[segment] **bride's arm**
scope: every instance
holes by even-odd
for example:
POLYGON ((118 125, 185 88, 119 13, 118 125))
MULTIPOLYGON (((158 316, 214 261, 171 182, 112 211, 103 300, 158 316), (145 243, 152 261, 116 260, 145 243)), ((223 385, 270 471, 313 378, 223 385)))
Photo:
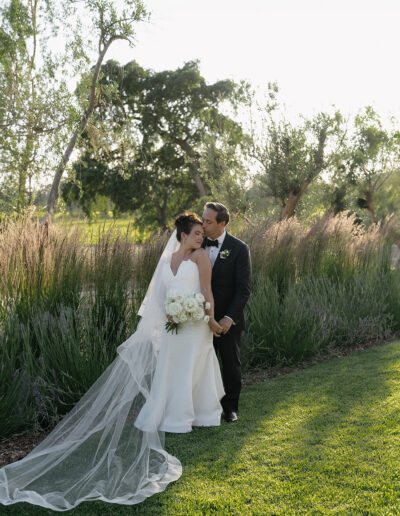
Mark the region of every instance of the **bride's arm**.
POLYGON ((208 311, 207 309, 206 312, 210 317, 214 317, 214 300, 211 287, 211 281, 212 271, 211 262, 206 252, 202 249, 199 249, 194 252, 193 257, 193 261, 198 265, 200 281, 200 285, 201 291, 206 301, 210 303, 211 307, 208 311))
POLYGON ((214 320, 214 298, 212 293, 211 284, 212 268, 210 259, 204 249, 197 249, 193 255, 193 261, 198 265, 201 291, 205 299, 205 302, 210 302, 210 309, 206 310, 206 312, 210 317, 210 326, 215 336, 221 336, 218 334, 222 331, 222 327, 214 320))

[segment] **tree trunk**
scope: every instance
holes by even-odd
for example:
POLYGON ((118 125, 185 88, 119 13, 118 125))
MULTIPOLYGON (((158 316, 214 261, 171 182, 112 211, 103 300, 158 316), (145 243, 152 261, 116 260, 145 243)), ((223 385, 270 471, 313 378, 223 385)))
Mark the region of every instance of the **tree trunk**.
POLYGON ((29 3, 32 28, 32 55, 30 56, 28 69, 29 69, 28 77, 27 78, 30 83, 30 100, 28 103, 28 111, 27 124, 28 128, 22 162, 21 166, 18 172, 18 189, 17 212, 21 213, 27 203, 26 188, 26 181, 28 176, 28 172, 31 162, 34 143, 34 139, 32 127, 34 123, 34 107, 36 100, 36 86, 35 77, 33 73, 35 67, 37 44, 38 31, 37 26, 37 12, 38 0, 29 3))
MULTIPOLYGON (((197 187, 199 194, 200 198, 206 196, 207 192, 199 171, 200 166, 199 163, 199 158, 197 153, 186 140, 180 139, 181 138, 172 137, 171 140, 175 143, 180 146, 183 151, 188 155, 190 159, 189 168, 191 172, 197 187)), ((164 135, 169 137, 168 133, 163 133, 164 135)))
POLYGON ((296 193, 290 192, 286 201, 282 208, 281 215, 281 220, 290 218, 295 215, 295 210, 298 203, 302 195, 303 195, 309 184, 309 181, 306 180, 301 186, 300 190, 296 193))
POLYGON ((50 219, 54 216, 55 205, 59 195, 59 188, 62 175, 69 160, 76 143, 78 139, 85 129, 94 109, 96 97, 96 87, 102 63, 106 53, 112 42, 118 39, 124 39, 119 36, 113 36, 105 44, 98 57, 93 74, 89 99, 89 103, 78 128, 74 132, 68 144, 67 148, 59 165, 56 170, 48 200, 47 210, 48 212, 42 221, 50 219))
POLYGON ((18 189, 17 208, 17 212, 21 213, 27 204, 27 198, 26 183, 28 176, 28 171, 32 161, 32 156, 34 144, 32 132, 30 128, 27 135, 21 164, 18 171, 18 189))
POLYGON ((375 223, 375 219, 374 204, 374 191, 372 190, 370 190, 367 195, 367 200, 366 198, 367 204, 367 209, 368 209, 372 224, 373 223, 375 223))
POLYGON ((293 217, 295 213, 295 209, 300 198, 298 194, 296 195, 291 192, 290 192, 285 204, 282 208, 281 215, 281 219, 287 219, 293 217))
POLYGON ((20 214, 23 210, 23 209, 26 205, 26 188, 27 170, 25 166, 21 166, 21 167, 18 171, 18 187, 17 208, 17 212, 20 214))
POLYGON ((167 208, 168 194, 166 190, 165 189, 163 196, 163 201, 162 205, 158 205, 156 206, 157 214, 157 221, 159 225, 160 228, 164 231, 168 229, 167 226, 167 208))
POLYGON ((194 179, 199 193, 199 198, 203 197, 207 195, 206 189, 199 172, 198 167, 195 163, 191 162, 189 166, 190 169, 194 179))
POLYGON ((32 199, 33 195, 32 188, 32 174, 29 174, 28 177, 28 196, 27 200, 29 207, 32 203, 32 199))

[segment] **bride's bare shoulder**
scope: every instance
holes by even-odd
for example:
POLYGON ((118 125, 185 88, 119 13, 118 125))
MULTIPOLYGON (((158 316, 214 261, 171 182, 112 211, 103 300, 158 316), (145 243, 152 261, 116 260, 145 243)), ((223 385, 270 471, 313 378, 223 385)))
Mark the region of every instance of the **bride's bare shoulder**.
POLYGON ((206 251, 202 248, 195 250, 192 255, 192 260, 199 265, 203 263, 207 263, 209 262, 211 263, 208 255, 206 251))
POLYGON ((204 257, 204 256, 208 257, 207 253, 206 253, 205 249, 201 248, 194 250, 192 256, 193 257, 204 257))

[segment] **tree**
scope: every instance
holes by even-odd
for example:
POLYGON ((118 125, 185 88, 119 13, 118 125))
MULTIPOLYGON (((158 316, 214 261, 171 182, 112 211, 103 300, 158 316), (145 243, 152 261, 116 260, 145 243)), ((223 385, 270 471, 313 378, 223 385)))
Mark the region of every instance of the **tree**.
POLYGON ((49 38, 53 35, 55 12, 54 2, 42 0, 9 0, 0 10, 1 17, 0 34, 0 126, 2 130, 2 138, 0 142, 1 173, 3 177, 3 183, 14 183, 15 197, 15 209, 20 213, 32 200, 32 179, 47 167, 51 166, 51 149, 56 149, 63 136, 63 129, 69 125, 74 114, 69 95, 62 72, 63 61, 54 57, 48 49, 49 38))
POLYGON ((78 140, 85 130, 98 101, 97 91, 100 72, 105 55, 113 42, 119 40, 127 40, 132 46, 135 33, 135 24, 147 17, 147 13, 141 0, 124 0, 123 4, 110 0, 84 0, 87 16, 86 20, 91 22, 92 28, 98 39, 98 54, 96 62, 91 74, 90 85, 87 101, 79 122, 71 137, 55 173, 48 201, 48 213, 50 217, 54 214, 55 204, 59 194, 59 188, 62 175, 78 140))
POLYGON ((227 136, 232 149, 243 141, 243 133, 240 125, 222 111, 223 104, 229 104, 231 110, 241 101, 243 87, 229 80, 219 81, 209 86, 200 74, 198 61, 191 61, 176 70, 157 72, 145 69, 133 61, 120 68, 116 62, 111 62, 106 66, 102 84, 108 84, 119 81, 118 95, 110 100, 113 109, 121 113, 134 124, 136 132, 140 133, 144 146, 151 142, 159 146, 166 144, 173 145, 185 160, 192 179, 195 183, 200 197, 205 196, 210 191, 209 174, 201 168, 200 164, 204 151, 204 143, 208 138, 218 141, 227 136))
POLYGON ((374 197, 374 203, 375 213, 378 220, 383 218, 393 213, 400 215, 400 171, 395 171, 380 189, 376 193, 374 197))
POLYGON ((219 141, 212 137, 205 140, 203 146, 204 149, 200 161, 200 170, 203 176, 209 176, 209 184, 210 200, 217 199, 228 207, 231 213, 237 217, 241 217, 251 224, 252 224, 248 217, 249 204, 248 191, 249 173, 246 164, 246 152, 247 148, 245 135, 240 145, 233 147, 229 139, 229 134, 219 138, 219 141))
MULTIPOLYGON (((115 61, 109 61, 104 65, 100 86, 102 93, 101 103, 95 112, 79 145, 82 155, 74 167, 76 180, 72 176, 63 189, 63 197, 79 202, 88 215, 99 195, 104 195, 113 201, 114 210, 134 212, 136 217, 151 225, 156 221, 159 227, 165 227, 169 219, 179 211, 192 204, 196 197, 206 192, 212 192, 216 184, 222 177, 229 180, 231 194, 238 186, 240 151, 245 139, 240 126, 217 109, 221 100, 217 91, 224 89, 223 85, 208 87, 200 76, 196 64, 191 63, 175 72, 156 73, 142 68, 134 62, 122 66, 115 61), (188 144, 197 155, 194 161, 192 151, 186 152, 188 144), (199 128, 196 135, 188 135, 189 130, 195 131, 195 125, 199 128), (199 180, 204 187, 204 191, 199 190, 199 180), (209 122, 212 117, 220 124, 209 122), (208 109, 213 115, 205 116, 208 109)), ((229 91, 238 90, 237 86, 230 82, 226 87, 229 91)))
POLYGON ((62 192, 63 198, 67 203, 78 202, 83 209, 87 216, 91 217, 91 211, 100 195, 112 200, 114 216, 128 212, 133 213, 136 221, 154 228, 166 229, 170 218, 191 204, 196 197, 196 188, 186 172, 185 162, 182 156, 177 155, 174 146, 168 143, 159 148, 148 145, 146 148, 136 145, 128 161, 119 146, 112 151, 98 147, 95 151, 90 145, 90 141, 86 140, 87 144, 85 153, 79 161, 74 164, 74 178, 62 185, 62 192))
POLYGON ((347 118, 343 123, 338 134, 336 149, 330 153, 329 163, 323 178, 318 178, 315 185, 320 189, 317 195, 325 211, 325 215, 336 215, 344 211, 357 209, 354 200, 354 184, 349 180, 349 176, 347 170, 347 164, 350 156, 348 142, 348 131, 349 121, 347 118))
POLYGON ((262 171, 258 177, 260 186, 270 195, 277 199, 281 206, 281 219, 292 217, 295 213, 297 204, 309 186, 327 167, 330 159, 326 152, 329 137, 338 134, 342 119, 340 113, 336 112, 332 115, 322 112, 311 120, 306 120, 303 124, 296 127, 286 120, 275 121, 270 113, 264 143, 258 146, 254 145, 253 155, 262 166, 262 171))
POLYGON ((125 39, 132 43, 136 22, 146 18, 147 14, 141 0, 84 0, 80 2, 45 0, 8 0, 1 10, 0 39, 0 123, 3 133, 0 149, 3 181, 12 182, 16 190, 16 207, 19 211, 30 201, 31 184, 27 189, 26 183, 30 184, 33 177, 46 174, 55 169, 53 181, 48 201, 49 217, 53 214, 61 178, 75 145, 85 128, 99 100, 97 85, 103 59, 110 45, 118 39, 125 39), (71 69, 73 73, 81 72, 84 79, 77 91, 80 96, 76 101, 66 85, 71 69), (88 72, 85 67, 90 63, 93 52, 92 35, 97 36, 97 56, 95 65, 88 72), (65 50, 56 53, 51 50, 55 45, 57 37, 66 40, 65 50))
POLYGON ((137 220, 151 227, 156 219, 158 227, 163 230, 167 229, 171 218, 191 205, 197 196, 196 186, 188 175, 185 161, 181 155, 177 154, 176 149, 172 144, 166 143, 160 148, 151 150, 143 153, 135 165, 140 172, 137 182, 137 197, 142 205, 136 214, 137 220))
POLYGON ((358 206, 368 210, 371 222, 375 222, 375 213, 374 200, 376 194, 394 173, 400 171, 400 134, 398 130, 389 130, 385 129, 379 116, 372 107, 368 107, 355 117, 355 131, 350 143, 349 157, 347 161, 347 168, 349 181, 356 186, 359 194, 357 202, 358 206))

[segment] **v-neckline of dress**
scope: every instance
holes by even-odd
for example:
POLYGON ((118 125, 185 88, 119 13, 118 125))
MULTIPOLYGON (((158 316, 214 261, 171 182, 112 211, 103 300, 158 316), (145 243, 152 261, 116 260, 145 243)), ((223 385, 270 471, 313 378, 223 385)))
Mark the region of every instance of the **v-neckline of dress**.
POLYGON ((176 277, 183 262, 194 261, 189 258, 185 260, 183 260, 181 261, 176 271, 176 274, 174 274, 171 266, 171 261, 169 264, 169 268, 174 278, 175 277, 176 277))

